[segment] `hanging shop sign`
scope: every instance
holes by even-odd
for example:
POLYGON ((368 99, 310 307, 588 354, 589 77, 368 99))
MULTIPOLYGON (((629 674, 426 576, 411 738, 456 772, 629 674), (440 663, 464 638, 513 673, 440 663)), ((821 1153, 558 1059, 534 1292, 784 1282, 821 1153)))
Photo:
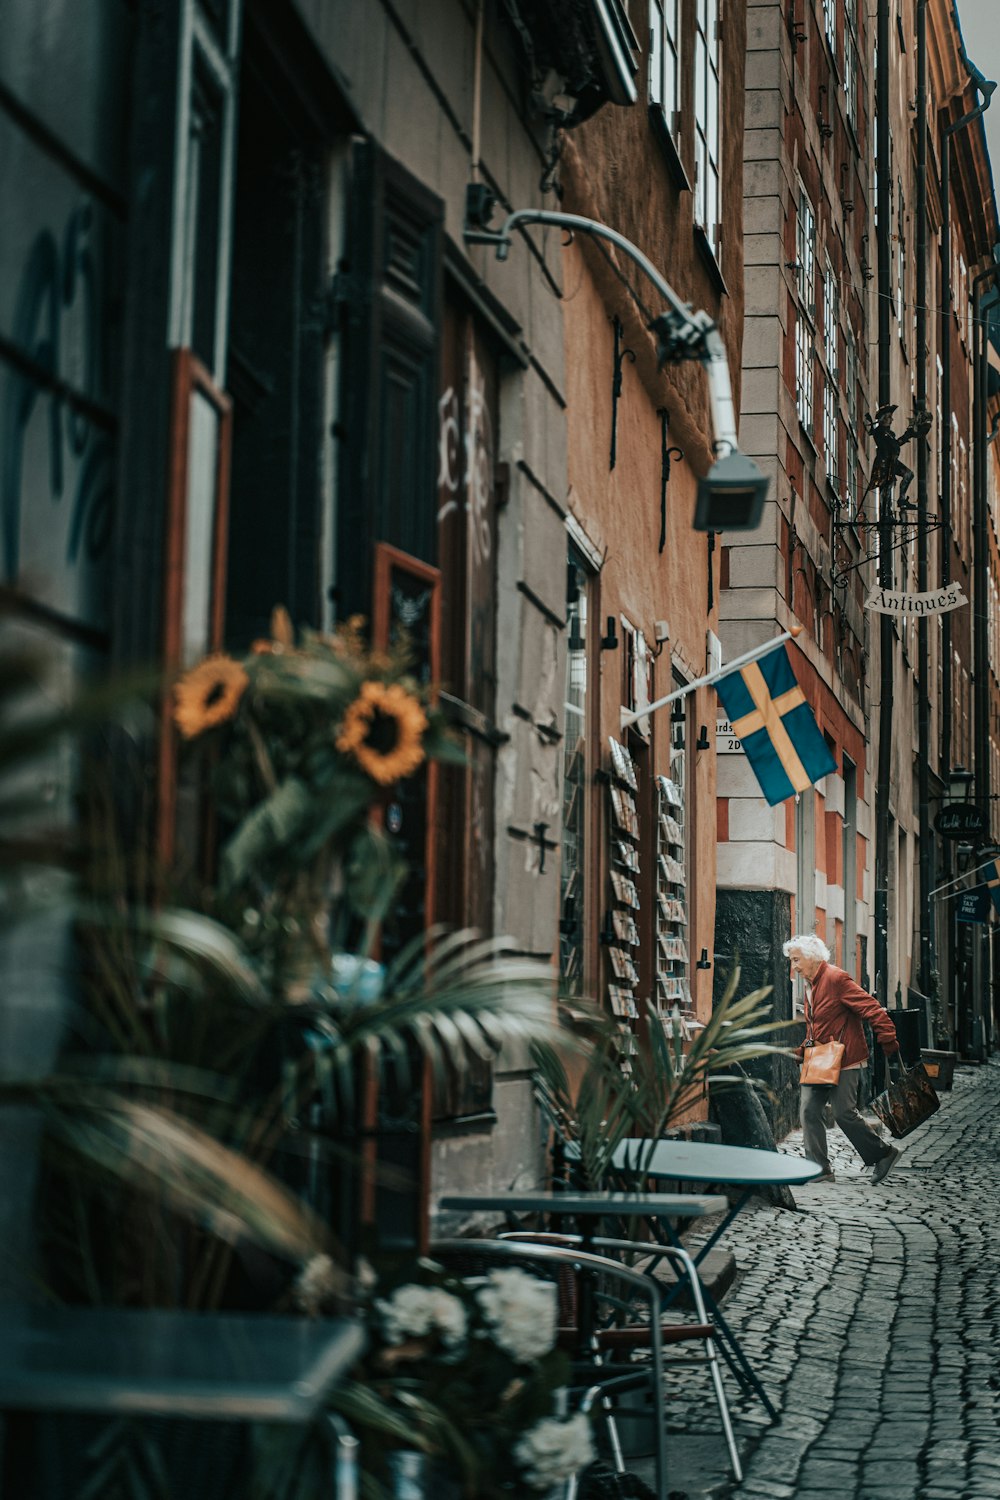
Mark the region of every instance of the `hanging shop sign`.
POLYGON ((950 611, 969 603, 958 583, 951 583, 936 591, 920 593, 898 592, 876 586, 872 588, 865 602, 865 608, 871 611, 903 617, 923 617, 950 611))
POLYGON ((937 814, 934 820, 935 830, 944 837, 962 839, 985 833, 987 826, 986 814, 976 805, 969 803, 959 803, 945 806, 937 814))
POLYGON ((991 905, 989 889, 984 884, 962 893, 957 901, 956 916, 958 921, 983 924, 988 921, 991 905))

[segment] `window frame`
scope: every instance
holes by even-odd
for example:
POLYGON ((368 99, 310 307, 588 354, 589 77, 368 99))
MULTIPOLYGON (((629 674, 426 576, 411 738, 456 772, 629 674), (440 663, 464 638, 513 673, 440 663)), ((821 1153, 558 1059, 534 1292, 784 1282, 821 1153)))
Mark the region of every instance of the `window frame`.
POLYGON ((694 224, 701 232, 717 264, 722 266, 721 79, 721 26, 722 0, 694 0, 694 118, 695 154, 694 224))

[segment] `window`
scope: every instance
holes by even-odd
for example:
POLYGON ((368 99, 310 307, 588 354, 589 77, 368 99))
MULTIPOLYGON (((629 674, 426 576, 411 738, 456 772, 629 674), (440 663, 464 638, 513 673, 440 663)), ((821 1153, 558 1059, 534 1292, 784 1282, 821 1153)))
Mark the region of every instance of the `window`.
POLYGON ((801 311, 797 314, 796 329, 796 404, 800 422, 811 438, 813 430, 813 389, 814 367, 811 330, 801 311))
POLYGON ((832 53, 836 58, 836 0, 823 0, 823 8, 824 28, 826 39, 832 53))
POLYGON ((844 89, 845 113, 847 121, 856 137, 858 133, 858 84, 859 68, 858 47, 855 29, 849 14, 845 14, 844 89))
POLYGON ((847 330, 845 344, 847 419, 849 430, 856 443, 858 428, 858 389, 859 377, 857 344, 853 328, 849 325, 847 330))
POLYGON ((939 353, 936 357, 936 418, 935 431, 937 496, 940 504, 943 494, 943 364, 939 353))
POLYGON ((696 224, 702 229, 717 260, 721 261, 720 219, 721 215, 719 43, 720 32, 719 0, 696 0, 695 59, 695 86, 696 174, 694 216, 696 224))
POLYGON ((838 347, 839 287, 829 256, 826 256, 823 283, 824 336, 824 355, 828 371, 832 376, 836 376, 838 367, 837 354, 838 347))
POLYGON ((680 26, 680 0, 650 0, 649 17, 651 47, 650 56, 649 102, 659 112, 668 133, 676 139, 680 135, 681 121, 680 26))
POLYGON ((567 645, 561 871, 560 880, 560 976, 568 995, 583 994, 585 953, 585 889, 587 754, 588 629, 590 578, 579 555, 571 545, 569 552, 567 578, 567 645))
POLYGON ((832 378, 828 375, 824 382, 823 397, 823 430, 825 473, 828 481, 836 490, 838 486, 837 455, 837 412, 836 389, 832 378))
POLYGON ((815 320, 814 288, 815 266, 815 238, 816 226, 814 210, 804 188, 800 182, 796 233, 797 288, 802 307, 811 321, 815 320))
POLYGON ((903 316, 905 304, 906 254, 905 227, 905 208, 902 183, 900 180, 897 184, 897 224, 896 247, 896 312, 899 325, 900 338, 904 341, 904 325, 903 316))

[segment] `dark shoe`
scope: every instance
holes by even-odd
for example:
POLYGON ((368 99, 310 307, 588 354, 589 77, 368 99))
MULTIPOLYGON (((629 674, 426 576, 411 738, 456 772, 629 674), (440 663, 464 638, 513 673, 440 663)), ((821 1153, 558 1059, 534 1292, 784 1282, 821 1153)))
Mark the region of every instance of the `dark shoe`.
POLYGON ((890 1147, 887 1153, 874 1164, 872 1180, 877 1184, 883 1182, 903 1153, 898 1148, 890 1147))

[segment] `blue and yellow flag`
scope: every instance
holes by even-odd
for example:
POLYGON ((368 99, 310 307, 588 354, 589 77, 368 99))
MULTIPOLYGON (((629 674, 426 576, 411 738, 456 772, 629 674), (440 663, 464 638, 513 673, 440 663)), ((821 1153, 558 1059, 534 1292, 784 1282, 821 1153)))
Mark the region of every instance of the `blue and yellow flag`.
POLYGON ((732 725, 733 735, 739 738, 768 804, 775 806, 836 769, 836 762, 797 683, 788 653, 783 645, 729 674, 715 684, 718 695, 732 725))
POLYGON ((987 886, 994 909, 1000 914, 1000 873, 996 860, 985 866, 982 871, 982 880, 987 886))

